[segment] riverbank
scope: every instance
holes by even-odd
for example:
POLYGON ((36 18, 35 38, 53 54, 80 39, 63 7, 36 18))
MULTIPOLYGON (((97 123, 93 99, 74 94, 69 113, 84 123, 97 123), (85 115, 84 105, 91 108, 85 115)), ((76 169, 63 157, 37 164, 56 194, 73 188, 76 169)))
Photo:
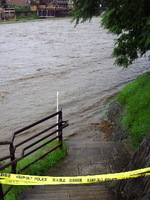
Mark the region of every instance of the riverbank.
POLYGON ((142 141, 147 134, 150 128, 150 103, 149 105, 150 99, 150 73, 146 73, 135 80, 129 84, 127 84, 121 92, 117 95, 116 100, 113 104, 109 110, 107 115, 108 117, 107 126, 112 128, 111 129, 111 133, 110 138, 115 141, 116 140, 124 141, 128 144, 127 145, 134 149, 138 149, 142 141))
POLYGON ((32 17, 29 16, 28 18, 26 17, 20 17, 16 19, 8 20, 0 20, 0 25, 3 24, 10 24, 17 23, 32 22, 47 21, 54 20, 69 19, 70 19, 71 22, 72 18, 71 16, 67 17, 69 16, 63 17, 54 17, 44 18, 36 17, 32 16, 34 17, 30 16, 32 17))
MULTIPOLYGON (((149 167, 150 165, 150 103, 149 105, 150 99, 150 73, 146 73, 138 78, 134 81, 126 86, 117 96, 117 100, 112 106, 108 112, 107 117, 107 126, 113 124, 113 126, 111 130, 111 134, 109 134, 109 140, 117 142, 122 141, 127 146, 129 151, 133 154, 128 165, 124 170, 127 171, 149 167)), ((150 199, 150 191, 149 184, 150 186, 150 181, 149 177, 144 177, 142 178, 125 180, 121 181, 115 185, 114 189, 119 196, 119 199, 136 200, 145 200, 150 199)), ((104 128, 107 130, 107 127, 104 128)))
MULTIPOLYGON (((81 133, 71 137, 67 142, 69 147, 68 155, 66 159, 59 165, 55 167, 48 172, 48 175, 59 176, 57 175, 64 176, 81 175, 107 173, 114 173, 123 171, 126 165, 125 171, 127 171, 142 168, 149 166, 150 160, 150 137, 147 136, 142 143, 139 149, 133 156, 133 158, 128 166, 130 155, 126 150, 121 142, 124 137, 120 137, 120 141, 114 141, 116 142, 109 141, 109 137, 112 137, 117 127, 116 123, 111 121, 109 116, 107 120, 103 120, 101 124, 99 123, 91 123, 88 128, 81 133), (104 135, 99 129, 103 129, 104 135)), ((40 199, 44 198, 45 199, 51 198, 52 199, 60 199, 60 195, 64 199, 72 200, 74 197, 74 193, 77 193, 79 198, 84 197, 86 192, 91 188, 89 199, 99 199, 103 193, 103 199, 115 199, 116 195, 111 193, 111 191, 107 189, 107 187, 100 185, 95 186, 84 186, 84 192, 80 192, 83 190, 82 186, 75 187, 65 186, 61 187, 44 186, 40 187, 36 187, 32 190, 24 194, 19 198, 24 199, 29 199, 33 198, 40 199), (57 188, 58 193, 55 193, 57 188), (94 193, 95 190, 99 192, 94 193)), ((119 181, 115 187, 114 186, 116 193, 121 195, 120 199, 128 197, 133 200, 133 196, 136 190, 136 197, 134 200, 147 200, 149 197, 149 178, 143 178, 125 181, 119 181), (141 191, 136 189, 142 184, 145 197, 141 191), (129 190, 131 186, 132 190, 129 190)), ((149 83, 150 72, 136 79, 133 83, 129 84, 133 92, 133 85, 137 86, 143 90, 141 91, 148 92, 142 87, 147 88, 149 83)), ((127 112, 121 112, 126 109, 118 103, 116 103, 111 111, 109 111, 116 121, 122 121, 120 116, 126 116, 127 112), (116 118, 116 114, 118 114, 116 118)), ((136 87, 136 92, 132 93, 132 97, 135 96, 138 91, 136 87)), ((119 94, 123 92, 123 89, 119 94)), ((131 90, 126 90, 129 92, 131 90)), ((128 88, 129 86, 124 87, 128 88)))

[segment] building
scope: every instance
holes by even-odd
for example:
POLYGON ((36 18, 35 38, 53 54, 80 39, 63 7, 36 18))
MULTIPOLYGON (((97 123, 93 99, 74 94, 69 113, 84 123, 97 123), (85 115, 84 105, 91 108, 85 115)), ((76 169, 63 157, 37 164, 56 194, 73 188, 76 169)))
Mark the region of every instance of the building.
POLYGON ((0 4, 0 21, 2 19, 2 15, 3 9, 1 5, 1 1, 0 4))
POLYGON ((1 22, 3 20, 8 20, 16 18, 16 16, 15 9, 13 8, 7 8, 7 6, 4 6, 8 3, 6 2, 7 3, 2 3, 2 0, 0 0, 0 18, 1 22))
POLYGON ((4 8, 0 6, 0 20, 8 20, 16 18, 16 16, 15 9, 13 8, 4 8))
MULTIPOLYGON (((6 0, 6 6, 4 6, 8 8, 8 11, 7 8, 5 12, 6 12, 5 16, 12 16, 14 11, 10 9, 10 12, 9 9, 12 5, 19 6, 19 7, 24 6, 30 7, 31 13, 35 13, 36 12, 39 17, 44 17, 42 18, 51 17, 62 17, 68 15, 69 15, 69 11, 72 10, 73 6, 73 4, 68 4, 66 0, 6 0)), ((2 7, 1 5, 0 12, 0 19, 2 19, 4 14, 4 8, 3 9, 3 15, 2 12, 2 7)), ((18 12, 16 9, 16 13, 18 14, 18 12)), ((1 4, 1 0, 0 1, 0 6, 1 4)), ((21 13, 20 14, 21 16, 21 13)))
POLYGON ((7 5, 9 6, 13 5, 22 6, 30 6, 31 4, 31 0, 6 0, 7 5))
POLYGON ((72 4, 68 4, 66 0, 35 0, 33 4, 31 6, 31 11, 37 11, 37 15, 40 17, 60 17, 68 15, 69 11, 73 8, 73 5, 72 4))

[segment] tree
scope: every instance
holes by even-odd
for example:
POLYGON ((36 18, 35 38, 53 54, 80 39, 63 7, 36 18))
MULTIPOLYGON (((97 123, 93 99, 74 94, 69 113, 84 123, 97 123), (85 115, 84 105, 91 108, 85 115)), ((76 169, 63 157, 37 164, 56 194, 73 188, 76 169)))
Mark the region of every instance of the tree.
POLYGON ((102 15, 102 22, 101 20, 102 25, 112 33, 118 35, 115 43, 115 47, 112 54, 116 59, 115 63, 121 66, 127 67, 136 59, 146 53, 146 51, 150 50, 150 4, 149 0, 91 0, 74 0, 74 7, 73 14, 77 24, 85 21, 92 18, 94 16, 98 16, 103 8, 102 5, 106 4, 107 8, 105 14, 102 15))

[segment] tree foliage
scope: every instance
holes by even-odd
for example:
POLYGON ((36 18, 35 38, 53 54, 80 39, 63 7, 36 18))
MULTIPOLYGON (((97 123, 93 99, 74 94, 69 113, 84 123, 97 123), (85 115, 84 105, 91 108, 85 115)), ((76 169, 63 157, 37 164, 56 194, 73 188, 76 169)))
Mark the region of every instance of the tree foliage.
POLYGON ((103 8, 101 5, 107 6, 105 14, 102 15, 102 25, 112 33, 118 35, 115 43, 115 47, 112 54, 116 59, 116 64, 126 67, 130 65, 136 59, 146 53, 146 51, 150 50, 150 4, 149 0, 91 0, 74 0, 74 4, 75 6, 73 12, 74 18, 77 24, 85 21, 92 18, 94 16, 98 16, 103 8))

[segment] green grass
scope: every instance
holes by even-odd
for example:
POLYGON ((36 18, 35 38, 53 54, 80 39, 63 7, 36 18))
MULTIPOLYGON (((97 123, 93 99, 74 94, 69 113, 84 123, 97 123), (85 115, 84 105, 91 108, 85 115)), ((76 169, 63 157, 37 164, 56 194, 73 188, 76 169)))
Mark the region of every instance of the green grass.
POLYGON ((28 16, 22 16, 18 14, 16 16, 16 21, 21 20, 30 20, 39 19, 39 16, 35 13, 31 14, 26 15, 28 16))
MULTIPOLYGON (((41 160, 32 165, 21 173, 21 174, 36 175, 44 175, 47 171, 49 169, 54 166, 58 163, 63 159, 65 158, 67 151, 67 147, 65 143, 63 143, 62 151, 60 148, 59 148, 54 151, 41 160)), ((43 148, 42 149, 37 151, 34 155, 27 157, 23 159, 19 162, 18 163, 17 167, 17 171, 20 170, 24 166, 30 163, 35 159, 43 155, 43 151, 45 152, 50 148, 52 148, 52 146, 56 146, 56 142, 58 142, 57 140, 49 145, 47 145, 43 148)), ((13 187, 10 191, 5 197, 5 200, 16 200, 19 195, 28 188, 32 186, 13 186, 13 187)), ((5 190, 9 187, 7 185, 3 185, 3 189, 5 190)), ((8 168, 4 171, 8 173, 11 170, 8 168)))
POLYGON ((138 148, 142 140, 148 132, 150 128, 150 73, 148 73, 141 76, 131 83, 129 84, 118 94, 117 99, 124 107, 126 113, 122 120, 122 125, 124 129, 129 131, 131 137, 131 141, 132 145, 134 148, 138 148))

